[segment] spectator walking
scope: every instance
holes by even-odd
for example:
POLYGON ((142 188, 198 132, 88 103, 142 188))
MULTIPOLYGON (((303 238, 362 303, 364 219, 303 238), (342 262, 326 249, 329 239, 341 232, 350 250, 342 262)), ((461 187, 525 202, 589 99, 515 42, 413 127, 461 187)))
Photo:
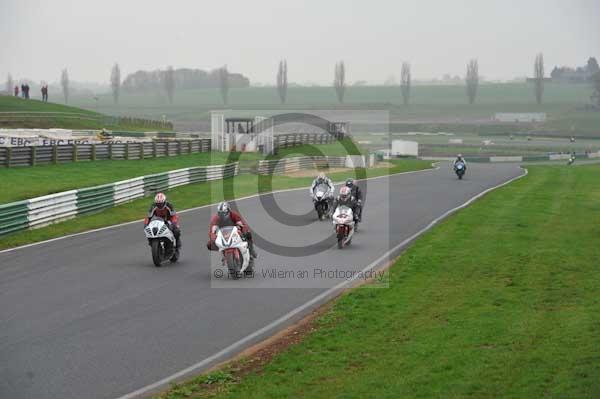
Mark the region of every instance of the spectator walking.
POLYGON ((25 98, 28 99, 29 99, 29 94, 30 86, 27 84, 25 84, 26 93, 25 94, 25 98))
POLYGON ((19 86, 17 85, 15 85, 14 90, 14 96, 18 97, 19 93, 19 86))
POLYGON ((48 87, 49 86, 45 85, 41 87, 42 97, 42 101, 47 102, 48 100, 48 87))
POLYGON ((22 98, 25 98, 25 84, 21 84, 21 94, 22 98))

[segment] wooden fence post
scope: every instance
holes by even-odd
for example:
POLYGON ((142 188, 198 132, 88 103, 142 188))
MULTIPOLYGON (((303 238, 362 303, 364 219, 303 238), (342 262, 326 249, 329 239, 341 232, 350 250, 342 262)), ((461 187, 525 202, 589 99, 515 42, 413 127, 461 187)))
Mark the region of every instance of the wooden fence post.
POLYGON ((125 154, 125 159, 128 160, 129 160, 129 156, 130 144, 129 142, 126 143, 125 154))
POLYGON ((72 160, 73 162, 77 162, 78 154, 78 149, 76 144, 73 144, 72 147, 72 160))
POLYGON ((31 151, 31 166, 35 166, 36 164, 37 148, 36 146, 32 146, 30 147, 31 151))
POLYGON ((154 141, 152 142, 153 146, 153 158, 156 158, 157 156, 156 142, 154 141))
POLYGON ((112 160, 113 158, 113 143, 109 143, 109 159, 112 160))
POLYGON ((57 164, 58 162, 58 147, 59 146, 55 145, 53 147, 53 155, 52 160, 54 164, 57 164))
POLYGON ((7 147, 6 163, 6 167, 9 168, 11 167, 12 151, 12 147, 7 147))
POLYGON ((92 161, 96 161, 96 144, 92 144, 91 159, 92 161))

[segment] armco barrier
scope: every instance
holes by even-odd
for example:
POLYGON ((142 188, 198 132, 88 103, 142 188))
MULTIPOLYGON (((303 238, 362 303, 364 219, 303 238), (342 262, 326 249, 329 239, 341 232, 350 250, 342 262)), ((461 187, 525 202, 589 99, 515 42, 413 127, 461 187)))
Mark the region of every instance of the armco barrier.
POLYGON ((306 156, 302 157, 285 158, 278 160, 262 160, 258 162, 258 167, 257 172, 262 175, 269 174, 280 174, 293 172, 305 169, 312 169, 316 167, 320 168, 325 167, 345 167, 346 163, 346 156, 339 157, 325 156, 314 157, 306 156))
POLYGON ((283 149, 306 144, 327 144, 335 142, 338 139, 333 135, 329 133, 290 133, 286 134, 277 134, 273 136, 274 144, 274 148, 283 149))
POLYGON ((238 162, 232 164, 188 168, 125 180, 114 183, 98 186, 52 194, 23 201, 0 205, 0 235, 35 227, 39 227, 80 215, 99 211, 115 205, 153 194, 158 191, 188 184, 222 179, 232 177, 238 174, 239 168, 238 162))
POLYGON ((70 145, 13 147, 0 147, 0 167, 10 167, 29 166, 71 162, 101 160, 113 160, 140 159, 187 154, 210 151, 210 139, 191 139, 193 140, 161 141, 135 143, 74 144, 70 145))

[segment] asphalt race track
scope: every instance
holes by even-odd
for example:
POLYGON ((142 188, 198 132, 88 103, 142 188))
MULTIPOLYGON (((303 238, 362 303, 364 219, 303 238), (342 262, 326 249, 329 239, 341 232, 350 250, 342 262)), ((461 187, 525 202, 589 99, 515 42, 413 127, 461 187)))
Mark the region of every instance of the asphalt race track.
MULTIPOLYGON (((337 250, 330 221, 317 222, 306 189, 277 193, 269 204, 269 197, 255 197, 239 201, 237 205, 256 233, 259 253, 255 278, 236 281, 213 277, 220 266, 218 256, 209 254, 205 246, 207 225, 212 208, 208 207, 182 213, 183 251, 180 263, 155 269, 139 222, 0 253, 0 398, 116 398, 146 387, 208 358, 280 318, 344 280, 346 274, 360 270, 449 210, 462 204, 480 192, 524 173, 515 164, 471 165, 463 181, 458 181, 447 165, 443 164, 441 169, 368 180, 364 220, 350 247, 337 250), (268 270, 290 271, 307 270, 307 276, 268 277, 268 270), (280 216, 275 210, 279 208, 294 216, 280 216), (333 277, 327 271, 344 272, 333 277)), ((271 328, 235 349, 240 350, 274 332, 271 328)), ((209 362, 213 364, 235 353, 231 351, 209 362)), ((291 322, 310 310, 306 309, 285 322, 291 322)))

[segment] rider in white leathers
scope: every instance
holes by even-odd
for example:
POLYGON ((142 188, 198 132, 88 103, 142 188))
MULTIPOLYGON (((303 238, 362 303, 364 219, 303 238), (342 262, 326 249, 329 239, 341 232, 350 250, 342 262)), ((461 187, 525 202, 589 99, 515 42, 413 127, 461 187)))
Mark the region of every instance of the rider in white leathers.
POLYGON ((314 192, 316 187, 321 184, 325 184, 329 187, 328 200, 328 204, 331 210, 334 194, 334 185, 331 179, 326 176, 325 173, 320 173, 313 181, 310 188, 310 194, 312 198, 314 196, 314 192))

